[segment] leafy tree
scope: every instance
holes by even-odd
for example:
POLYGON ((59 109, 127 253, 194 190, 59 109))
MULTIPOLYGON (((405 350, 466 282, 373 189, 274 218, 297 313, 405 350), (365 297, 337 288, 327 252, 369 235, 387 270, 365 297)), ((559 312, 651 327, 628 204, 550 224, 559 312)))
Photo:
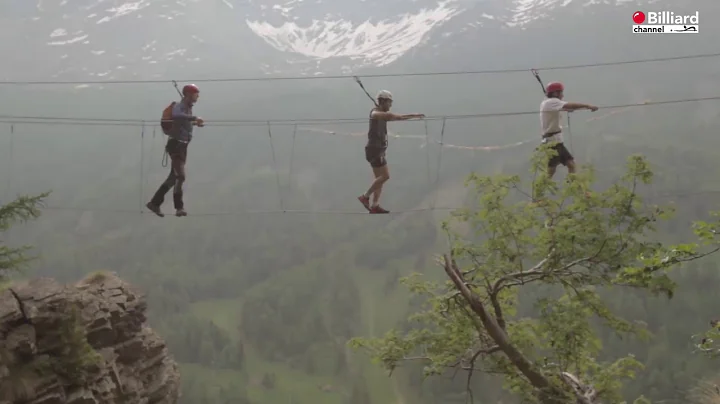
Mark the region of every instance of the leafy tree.
MULTIPOLYGON (((424 362, 426 375, 442 374, 454 368, 466 371, 468 396, 472 399, 471 382, 473 371, 503 374, 506 388, 529 402, 552 404, 575 402, 589 404, 600 398, 607 402, 621 402, 621 379, 630 378, 643 366, 631 355, 608 362, 599 360, 602 348, 596 325, 600 323, 619 335, 648 336, 644 326, 614 315, 600 294, 603 288, 626 286, 672 298, 675 285, 667 272, 683 263, 717 251, 709 245, 714 243, 714 226, 697 222, 694 231, 701 240, 697 243, 667 245, 653 237, 656 222, 670 218, 669 210, 643 204, 637 188, 651 183, 652 173, 646 160, 639 155, 628 158, 625 176, 605 190, 587 193, 595 178, 591 169, 572 175, 563 187, 541 174, 535 178, 534 190, 545 196, 541 203, 528 203, 517 176, 479 177, 473 174, 468 180, 479 194, 479 209, 453 212, 453 219, 443 225, 452 242, 451 252, 438 260, 450 281, 443 284, 423 281, 416 277, 404 279, 413 293, 426 296, 426 308, 410 317, 421 326, 405 332, 394 330, 379 339, 354 339, 351 345, 364 348, 378 361, 391 371, 402 362, 411 360, 424 362), (518 301, 529 293, 537 293, 540 286, 551 291, 535 301, 536 317, 526 318, 517 315, 518 301)), ((546 163, 548 156, 538 152, 532 163, 536 171, 546 163)), ((648 402, 644 397, 635 402, 648 402)))
MULTIPOLYGON (((35 361, 28 363, 14 363, 14 358, 4 341, 0 341, 0 363, 7 364, 9 368, 4 369, 6 373, 0 382, 0 399, 13 401, 17 398, 26 398, 31 396, 32 386, 28 381, 41 371, 46 371, 50 364, 45 362, 35 361)), ((0 206, 0 232, 4 232, 10 229, 12 225, 20 221, 25 221, 39 217, 40 212, 38 207, 42 205, 43 199, 50 194, 45 193, 34 197, 22 196, 7 204, 0 206)), ((10 247, 3 244, 4 240, 0 240, 0 290, 7 286, 8 278, 12 273, 20 270, 31 259, 25 255, 30 246, 16 247, 10 247)))
MULTIPOLYGON (((0 207, 0 232, 5 232, 15 223, 19 221, 26 221, 40 217, 40 212, 39 207, 50 193, 44 193, 37 196, 21 196, 11 202, 0 207)), ((2 244, 4 240, 0 240, 0 284, 6 281, 11 272, 19 270, 26 264, 29 259, 25 254, 30 247, 29 246, 17 247, 10 247, 2 244)))
POLYGON ((695 339, 701 339, 694 344, 696 349, 711 358, 716 358, 720 356, 720 320, 715 319, 710 321, 710 328, 698 336, 694 336, 695 339))

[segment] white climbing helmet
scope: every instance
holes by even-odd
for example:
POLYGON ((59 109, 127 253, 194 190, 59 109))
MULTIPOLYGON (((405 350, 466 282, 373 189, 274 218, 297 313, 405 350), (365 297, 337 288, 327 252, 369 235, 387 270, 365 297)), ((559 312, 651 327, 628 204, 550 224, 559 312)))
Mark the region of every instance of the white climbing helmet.
POLYGON ((385 90, 382 90, 378 92, 377 99, 379 100, 384 99, 391 100, 392 102, 393 98, 392 95, 389 91, 385 90))

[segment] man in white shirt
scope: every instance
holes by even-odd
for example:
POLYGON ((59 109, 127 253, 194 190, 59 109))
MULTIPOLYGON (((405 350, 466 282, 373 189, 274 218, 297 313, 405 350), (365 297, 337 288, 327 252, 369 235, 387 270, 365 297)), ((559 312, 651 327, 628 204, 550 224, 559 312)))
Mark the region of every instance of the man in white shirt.
POLYGON ((561 123, 561 111, 565 111, 569 112, 581 109, 588 109, 594 112, 599 108, 593 105, 563 101, 564 94, 564 87, 562 83, 554 82, 547 85, 546 90, 546 99, 540 104, 540 115, 543 134, 543 143, 550 142, 554 143, 552 147, 558 154, 550 158, 548 165, 548 175, 552 178, 556 171, 557 166, 561 164, 567 167, 569 173, 574 173, 576 169, 574 158, 564 145, 563 141, 561 123))

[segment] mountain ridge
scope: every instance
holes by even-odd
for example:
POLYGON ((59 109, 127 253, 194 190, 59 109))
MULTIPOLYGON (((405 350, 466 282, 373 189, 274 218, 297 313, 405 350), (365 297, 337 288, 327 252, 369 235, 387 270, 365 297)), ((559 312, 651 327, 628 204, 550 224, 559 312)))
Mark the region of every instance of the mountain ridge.
POLYGON ((0 69, 0 79, 19 80, 50 76, 55 79, 150 79, 171 76, 226 76, 231 72, 246 74, 290 74, 313 75, 359 72, 377 68, 402 69, 410 64, 444 61, 472 65, 491 62, 484 55, 509 49, 532 52, 531 41, 537 40, 537 32, 547 30, 549 38, 556 32, 606 30, 611 37, 616 26, 624 37, 632 24, 631 15, 637 8, 660 4, 659 0, 513 0, 509 2, 459 0, 396 2, 385 3, 367 0, 358 3, 297 0, 272 5, 267 1, 209 0, 138 0, 125 2, 104 0, 41 0, 34 4, 13 0, 0 7, 0 33, 15 40, 0 45, 7 57, 6 65, 0 69), (37 63, 37 54, 42 54, 47 62, 37 63))

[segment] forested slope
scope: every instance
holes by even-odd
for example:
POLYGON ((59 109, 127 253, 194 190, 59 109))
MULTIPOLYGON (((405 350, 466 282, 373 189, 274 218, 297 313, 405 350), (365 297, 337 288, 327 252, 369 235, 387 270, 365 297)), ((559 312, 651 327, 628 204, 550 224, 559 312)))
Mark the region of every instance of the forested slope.
MULTIPOLYGON (((408 315, 419 307, 398 280, 417 271, 436 281, 446 279, 433 256, 447 251, 447 238, 438 225, 449 213, 442 209, 475 203, 462 185, 467 174, 517 173, 530 182, 529 162, 534 143, 495 151, 466 151, 423 144, 422 139, 390 139, 391 179, 383 196, 389 209, 406 213, 387 216, 367 216, 354 198, 369 185, 370 175, 362 156, 363 138, 341 135, 366 130, 362 124, 299 128, 293 141, 293 126, 272 127, 277 163, 273 165, 267 127, 204 128, 189 149, 187 195, 188 218, 158 218, 139 209, 167 173, 160 163, 164 138, 151 128, 81 127, 19 124, 2 129, 2 200, 18 194, 52 190, 48 209, 38 221, 14 229, 6 238, 10 244, 35 244, 39 258, 26 276, 46 274, 67 281, 97 270, 112 270, 149 293, 149 318, 182 366, 183 403, 203 403, 347 403, 351 404, 464 402, 464 381, 435 378, 423 382, 420 365, 397 370, 391 378, 361 353, 349 349, 345 343, 353 336, 379 336, 391 327, 403 325, 408 315), (338 131, 335 137, 317 132, 317 128, 338 131)), ((652 203, 674 204, 678 213, 661 231, 668 241, 677 241, 689 233, 692 220, 707 218, 720 201, 716 103, 641 106, 589 122, 589 113, 574 113, 569 143, 580 162, 594 163, 601 188, 617 180, 628 154, 646 154, 656 173, 654 184, 640 192, 652 203)), ((631 352, 647 366, 626 388, 627 398, 641 396, 668 403, 687 402, 687 392, 703 378, 715 376, 716 363, 692 354, 690 335, 703 330, 716 314, 717 257, 690 264, 673 275, 680 285, 672 300, 625 289, 607 290, 604 295, 616 311, 647 324, 654 337, 648 342, 621 339, 603 334, 603 355, 614 357, 631 352)), ((534 138, 536 115, 446 121, 445 143, 474 146, 503 145, 534 138)), ((475 375, 476 403, 515 403, 492 376, 475 375)), ((425 136, 423 122, 393 124, 391 131, 425 136)), ((521 296, 521 309, 532 315, 532 302, 545 292, 538 289, 521 296)), ((429 121, 429 137, 439 141, 441 121, 429 121)), ((659 88, 653 96, 680 98, 687 95, 659 88)), ((411 96, 407 107, 396 107, 408 112, 422 103, 411 96)), ((523 102, 533 109, 537 97, 526 96, 523 102)), ((498 91, 512 111, 511 95, 498 91)), ((599 103, 613 98, 598 90, 599 103)), ((277 101, 288 106, 303 96, 277 101)), ((317 97, 329 107, 333 98, 317 97)), ((346 106, 333 107, 342 117, 346 106)), ((442 107, 443 99, 427 102, 442 107)), ((460 101, 453 104, 462 113, 460 101)))

